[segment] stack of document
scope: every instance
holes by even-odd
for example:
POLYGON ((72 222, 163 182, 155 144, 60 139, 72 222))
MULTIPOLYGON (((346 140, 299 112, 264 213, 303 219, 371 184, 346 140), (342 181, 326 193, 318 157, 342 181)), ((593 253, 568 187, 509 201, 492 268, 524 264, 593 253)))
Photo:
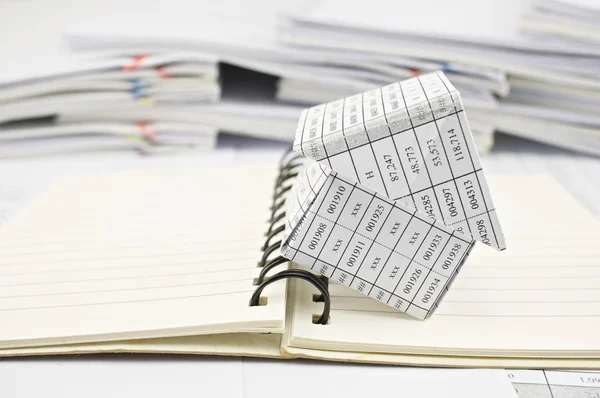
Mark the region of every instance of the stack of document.
MULTIPOLYGON (((312 12, 286 18, 277 32, 280 41, 288 45, 311 50, 344 51, 359 59, 372 70, 383 76, 386 70, 399 70, 397 59, 414 57, 444 69, 453 83, 461 90, 470 109, 470 118, 487 123, 497 130, 587 153, 600 154, 600 118, 597 114, 600 104, 600 50, 598 43, 600 5, 584 0, 557 0, 537 3, 531 10, 528 4, 519 0, 492 3, 469 0, 446 2, 425 0, 408 5, 375 0, 369 2, 368 8, 339 0, 324 0, 312 12), (525 28, 539 32, 533 38, 521 34, 521 19, 525 28)), ((328 95, 336 87, 310 86, 284 81, 279 92, 280 97, 313 100, 328 95)), ((428 68, 411 65, 409 70, 419 74, 428 68)))
POLYGON ((192 147, 214 148, 216 128, 195 121, 184 121, 171 118, 140 119, 121 121, 102 119, 82 119, 74 121, 62 120, 61 115, 67 113, 112 108, 126 109, 130 107, 139 106, 159 109, 181 103, 213 103, 219 100, 218 67, 215 56, 172 52, 141 55, 133 55, 125 53, 99 53, 59 58, 53 70, 29 74, 25 72, 4 75, 0 81, 0 154, 1 158, 76 152, 134 148, 146 153, 192 147))
POLYGON ((583 46, 600 46, 600 3, 594 0, 535 0, 531 10, 525 14, 522 20, 522 28, 527 34, 540 37, 557 42, 561 40, 570 45, 577 44, 583 46))
MULTIPOLYGON (((147 152, 183 146, 212 146, 217 131, 288 141, 292 141, 298 116, 304 107, 354 94, 431 71, 442 70, 462 95, 480 154, 491 149, 495 130, 590 154, 600 155, 600 115, 600 46, 598 42, 598 8, 588 0, 556 0, 531 4, 517 0, 489 4, 475 0, 457 0, 451 3, 425 0, 408 5, 381 0, 370 0, 368 8, 338 0, 279 2, 268 0, 250 3, 237 0, 225 0, 208 6, 187 0, 173 0, 167 4, 147 4, 139 0, 107 0, 90 7, 68 3, 71 13, 53 17, 53 33, 61 44, 53 43, 45 48, 64 47, 60 57, 47 53, 46 60, 53 59, 50 69, 36 67, 18 52, 13 58, 18 73, 5 73, 6 65, 0 65, 0 153, 31 153, 38 146, 45 149, 103 143, 108 146, 133 146, 147 152)), ((48 21, 33 1, 10 5, 31 20, 48 21)), ((29 45, 29 52, 40 52, 41 46, 29 45)))
MULTIPOLYGON (((451 68, 448 64, 384 54, 367 59, 350 51, 315 48, 298 48, 277 42, 279 17, 290 12, 296 15, 312 8, 293 10, 288 3, 284 6, 271 1, 264 1, 251 7, 243 2, 228 1, 212 6, 210 10, 184 0, 175 0, 171 7, 132 9, 129 3, 119 5, 121 12, 70 26, 65 28, 63 37, 73 52, 103 52, 116 50, 141 53, 164 50, 215 54, 224 67, 231 66, 250 73, 240 79, 237 74, 222 73, 223 94, 219 102, 211 105, 169 107, 156 112, 139 106, 126 109, 107 108, 100 111, 77 110, 62 113, 62 120, 101 119, 120 120, 135 118, 153 118, 165 112, 180 120, 192 120, 203 121, 223 131, 266 138, 291 141, 300 111, 308 105, 338 98, 411 77, 421 72, 451 68), (143 15, 132 24, 132 15, 143 15)), ((508 81, 505 72, 491 68, 474 67, 463 63, 453 63, 451 80, 459 89, 466 104, 489 110, 496 106, 495 95, 507 95, 508 81)), ((493 125, 476 119, 472 127, 480 152, 486 152, 493 143, 493 125)))
POLYGON ((218 60, 214 54, 165 50, 140 53, 119 49, 89 52, 83 51, 73 52, 66 45, 62 37, 63 29, 77 22, 97 18, 116 9, 109 3, 97 6, 58 0, 50 4, 35 0, 26 2, 0 2, 0 32, 5 39, 0 44, 3 59, 0 65, 0 158, 78 153, 83 152, 137 150, 143 153, 155 153, 189 148, 212 149, 215 145, 217 129, 209 124, 194 121, 160 117, 149 120, 140 118, 124 121, 107 118, 68 120, 61 116, 74 112, 91 112, 107 108, 124 109, 138 106, 156 109, 183 104, 204 104, 218 102, 220 95, 218 60))
POLYGON ((53 3, 53 9, 69 9, 68 13, 55 13, 48 17, 48 5, 39 0, 0 4, 0 31, 5 37, 14 36, 19 40, 1 42, 0 49, 8 61, 0 64, 0 157, 63 153, 84 150, 135 148, 147 153, 189 147, 214 147, 216 131, 223 131, 291 141, 302 105, 277 102, 274 98, 274 75, 263 74, 239 79, 235 73, 227 76, 229 95, 222 99, 223 63, 253 70, 252 65, 257 59, 248 43, 265 43, 244 30, 255 25, 271 29, 274 19, 271 4, 245 6, 234 0, 210 5, 178 0, 165 4, 151 4, 137 0, 118 1, 108 0, 93 5, 60 0, 53 3), (240 45, 233 51, 224 43, 237 33, 240 45), (194 35, 200 33, 206 40, 207 46, 200 46, 194 35), (256 22, 261 16, 265 23, 256 22), (21 20, 30 21, 25 27, 21 20))

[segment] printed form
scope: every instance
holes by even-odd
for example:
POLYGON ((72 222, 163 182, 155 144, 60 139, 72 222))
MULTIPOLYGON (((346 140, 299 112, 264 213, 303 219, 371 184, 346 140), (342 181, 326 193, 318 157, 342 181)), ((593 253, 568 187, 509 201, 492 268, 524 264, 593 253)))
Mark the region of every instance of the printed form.
POLYGON ((480 163, 459 94, 441 72, 416 77, 378 89, 307 109, 301 114, 293 149, 312 159, 301 173, 291 191, 286 212, 288 223, 282 246, 282 256, 420 319, 426 319, 435 309, 468 255, 475 240, 500 251, 506 247, 497 214, 480 163))
POLYGON ((570 398, 575 397, 600 398, 600 372, 596 371, 556 370, 529 370, 515 369, 513 370, 507 370, 508 377, 512 384, 519 398, 570 398))

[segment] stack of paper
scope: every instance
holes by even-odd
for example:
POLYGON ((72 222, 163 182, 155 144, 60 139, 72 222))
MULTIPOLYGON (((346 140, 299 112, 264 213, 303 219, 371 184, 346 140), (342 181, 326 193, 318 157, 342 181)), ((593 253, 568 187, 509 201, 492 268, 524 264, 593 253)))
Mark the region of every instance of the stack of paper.
POLYGON ((594 0, 551 0, 547 1, 535 0, 531 11, 525 14, 522 20, 522 26, 525 32, 533 36, 546 37, 550 40, 555 41, 562 40, 570 45, 579 45, 585 47, 600 47, 600 3, 594 0))
POLYGON ((97 54, 93 57, 70 57, 64 67, 45 75, 6 76, 0 83, 0 156, 5 157, 52 153, 60 153, 103 148, 123 148, 132 147, 148 152, 184 147, 213 148, 216 134, 215 129, 197 121, 182 121, 171 118, 139 119, 118 122, 101 118, 97 120, 83 119, 73 123, 61 120, 59 115, 71 112, 91 111, 108 108, 129 108, 135 106, 149 107, 153 109, 171 106, 181 103, 212 103, 218 101, 220 90, 218 82, 218 69, 215 57, 181 53, 156 53, 134 56, 124 54, 97 54))
POLYGON ((182 148, 214 148, 216 129, 212 126, 196 121, 183 121, 170 118, 138 119, 119 122, 107 119, 68 121, 60 119, 61 114, 110 108, 149 107, 158 109, 183 103, 215 103, 220 97, 219 73, 217 59, 213 54, 169 51, 154 51, 141 54, 118 50, 73 53, 66 48, 61 38, 61 30, 74 20, 94 12, 86 6, 55 4, 56 7, 69 7, 71 13, 55 13, 48 17, 46 7, 35 2, 0 4, 4 37, 15 36, 15 40, 4 40, 0 47, 6 58, 0 66, 0 158, 75 152, 134 148, 149 153, 182 148), (24 19, 32 23, 22 24, 24 19))
MULTIPOLYGON (((64 36, 72 51, 103 52, 116 50, 134 52, 161 50, 216 54, 221 63, 251 72, 242 78, 228 74, 220 76, 224 85, 221 102, 208 106, 181 106, 162 110, 181 120, 202 120, 222 130, 242 134, 292 141, 299 113, 307 104, 325 101, 404 79, 426 70, 438 70, 449 65, 405 57, 383 55, 367 60, 353 52, 316 48, 297 48, 277 43, 278 32, 276 22, 283 13, 306 11, 312 9, 304 4, 300 7, 279 4, 269 0, 250 5, 232 0, 212 5, 209 11, 200 5, 183 0, 175 0, 169 8, 147 7, 132 10, 133 3, 119 4, 120 13, 74 24, 66 28, 64 36), (133 24, 133 15, 144 15, 133 24)), ((466 104, 489 110, 497 105, 493 94, 506 95, 508 88, 506 73, 490 68, 477 68, 456 62, 451 80, 460 90, 466 104)), ((149 113, 157 115, 155 111, 147 111, 138 106, 127 111, 110 108, 91 114, 86 109, 62 113, 62 120, 101 119, 120 120, 149 113)), ((477 120, 472 129, 481 152, 485 152, 493 143, 493 125, 477 120)))
POLYGON ((173 0, 167 4, 148 4, 138 0, 106 0, 91 7, 56 1, 71 11, 48 20, 35 1, 0 6, 5 15, 11 15, 6 33, 24 32, 19 46, 8 43, 13 69, 0 66, 0 133, 0 145, 20 146, 26 153, 31 146, 7 137, 71 136, 74 130, 89 138, 101 129, 114 140, 148 148, 148 136, 161 137, 163 142, 202 139, 218 130, 291 142, 301 108, 364 91, 430 71, 442 70, 459 91, 469 112, 476 143, 483 154, 492 146, 494 131, 501 131, 587 153, 600 154, 600 117, 594 112, 600 108, 600 48, 597 41, 598 6, 586 5, 586 0, 557 0, 530 5, 519 0, 489 4, 474 0, 458 0, 452 3, 425 0, 409 4, 372 0, 368 8, 338 0, 279 2, 268 0, 249 3, 238 0, 224 0, 209 6, 187 0, 173 0), (42 25, 43 49, 20 24, 9 25, 21 15, 42 25), (11 121, 56 115, 34 126, 17 124, 11 121), (45 55, 34 62, 29 60, 32 53, 45 55), (122 140, 122 134, 135 136, 137 140, 122 140), (236 73, 223 73, 224 68, 234 68, 236 73))
MULTIPOLYGON (((598 38, 598 6, 589 1, 577 0, 578 7, 569 7, 575 0, 566 0, 538 3, 533 14, 545 21, 545 25, 532 23, 531 14, 522 21, 531 30, 579 37, 578 41, 553 40, 548 37, 532 39, 519 34, 519 21, 529 8, 529 4, 517 0, 492 3, 469 0, 451 2, 423 1, 407 4, 372 0, 367 8, 338 0, 325 0, 310 13, 287 18, 278 30, 281 42, 301 48, 345 51, 382 69, 394 67, 394 58, 412 56, 443 67, 453 83, 465 93, 465 103, 469 105, 471 118, 491 124, 495 129, 564 147, 589 153, 599 154, 600 119, 596 113, 600 106, 600 46, 589 38, 598 38), (502 72, 508 76, 508 85, 501 80, 502 72), (580 28, 574 31, 569 28, 575 25, 580 28), (559 18, 563 24, 553 23, 559 18)), ((289 98, 311 98, 326 95, 330 88, 316 87, 307 89, 288 81, 280 87, 280 95, 289 98)), ((427 68, 416 68, 416 74, 427 68)))

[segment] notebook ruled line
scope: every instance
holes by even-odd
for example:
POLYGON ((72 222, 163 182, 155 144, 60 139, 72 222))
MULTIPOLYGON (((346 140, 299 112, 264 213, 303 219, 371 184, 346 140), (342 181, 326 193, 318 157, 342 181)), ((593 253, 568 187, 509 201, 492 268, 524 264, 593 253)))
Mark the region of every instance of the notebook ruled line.
POLYGON ((206 274, 229 272, 234 271, 253 270, 256 268, 252 266, 251 267, 223 269, 207 271, 182 273, 171 273, 155 275, 138 276, 128 277, 93 278, 87 279, 65 280, 57 280, 41 282, 34 282, 11 284, 0 284, 0 287, 9 287, 32 286, 41 285, 64 284, 72 283, 93 282, 113 281, 120 280, 135 280, 146 279, 161 278, 179 276, 208 275, 206 274))
POLYGON ((168 301, 197 298, 219 296, 242 294, 242 293, 247 294, 254 291, 254 289, 247 290, 243 290, 230 292, 197 295, 179 296, 164 298, 148 299, 136 300, 120 301, 102 302, 79 304, 60 305, 52 306, 45 306, 14 308, 0 308, 0 312, 19 311, 62 308, 81 307, 125 304, 136 303, 151 302, 164 301, 168 301))
POLYGON ((252 278, 244 278, 240 279, 236 279, 220 280, 185 284, 167 285, 163 285, 147 287, 140 287, 120 289, 114 289, 92 290, 87 291, 65 292, 50 293, 38 294, 18 295, 0 296, 0 299, 30 298, 37 297, 62 296, 87 294, 117 292, 141 291, 148 290, 154 290, 174 288, 202 286, 203 285, 242 282, 248 282, 252 278))
MULTIPOLYGON (((27 242, 15 240, 15 245, 0 245, 0 250, 4 249, 37 247, 54 245, 63 243, 65 239, 78 244, 89 244, 93 246, 96 242, 95 240, 91 240, 85 237, 82 240, 82 235, 61 235, 59 240, 41 240, 37 241, 27 240, 27 242)), ((181 240, 178 238, 186 237, 197 236, 197 229, 195 232, 174 234, 166 232, 165 235, 160 234, 160 238, 166 240, 174 240, 172 239, 181 240)), ((149 235, 136 235, 136 238, 142 241, 144 241, 150 238, 156 238, 157 234, 149 235)), ((214 241, 204 241, 207 243, 219 243, 220 241, 216 240, 214 241)), ((264 220, 259 223, 254 224, 263 227, 264 225, 264 220)), ((116 245, 113 247, 120 247, 116 245)))
MULTIPOLYGON (((148 258, 148 254, 130 255, 123 254, 118 256, 100 256, 84 257, 61 259, 54 261, 44 261, 45 265, 72 263, 77 263, 91 261, 119 260, 130 259, 148 258)), ((175 257, 188 256, 197 254, 204 255, 222 253, 223 249, 218 250, 196 251, 188 252, 166 253, 155 253, 151 254, 152 258, 169 257, 175 257)), ((21 267, 32 266, 28 263, 23 264, 21 263, 11 263, 4 262, 0 265, 0 269, 12 267, 18 268, 21 267)), ((243 250, 235 250, 235 249, 228 251, 231 253, 247 253, 249 249, 260 246, 254 245, 243 250)))
MULTIPOLYGON (((90 246, 88 247, 68 248, 64 247, 58 248, 54 248, 54 250, 47 250, 35 251, 29 250, 22 252, 18 252, 2 253, 0 256, 1 259, 21 256, 24 254, 31 255, 35 255, 55 253, 62 253, 66 252, 71 253, 77 253, 90 251, 97 247, 97 241, 89 240, 90 246)), ((110 245, 102 246, 102 250, 129 249, 147 249, 148 243, 137 245, 126 244, 128 245, 110 245)), ((202 242, 185 241, 179 240, 179 243, 193 245, 197 247, 201 245, 214 245, 218 243, 226 245, 221 241, 200 241, 202 242)), ((252 243, 256 244, 257 240, 256 238, 248 238, 244 239, 233 239, 228 242, 231 243, 238 244, 247 243, 252 243)), ((168 243, 164 243, 165 238, 161 236, 161 246, 168 246, 168 243)), ((36 244, 26 247, 40 247, 36 244)), ((171 237, 166 237, 167 241, 171 237)), ((58 243, 63 243, 61 242, 55 242, 58 243)))
MULTIPOLYGON (((133 266, 124 266, 120 265, 116 266, 99 267, 89 268, 76 268, 62 269, 47 271, 32 272, 12 273, 6 273, 0 274, 0 276, 8 276, 31 275, 47 274, 69 272, 78 271, 76 272, 99 271, 112 269, 115 270, 129 269, 150 268, 156 268, 171 267, 183 265, 193 265, 198 264, 199 261, 192 261, 190 262, 183 262, 181 263, 173 262, 157 264, 144 264, 133 266)), ((211 260, 210 262, 206 262, 203 264, 211 264, 235 261, 256 260, 256 256, 252 257, 237 258, 229 258, 218 261, 211 260)))

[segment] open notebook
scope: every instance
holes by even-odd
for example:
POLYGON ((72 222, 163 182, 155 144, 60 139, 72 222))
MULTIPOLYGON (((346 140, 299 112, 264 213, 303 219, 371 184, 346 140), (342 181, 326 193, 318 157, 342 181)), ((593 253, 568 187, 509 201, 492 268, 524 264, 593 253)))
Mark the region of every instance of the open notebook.
POLYGON ((340 285, 330 284, 332 310, 329 325, 313 325, 313 316, 322 312, 323 303, 312 301, 317 289, 304 281, 276 282, 265 289, 262 305, 249 307, 266 228, 277 169, 273 166, 218 168, 186 173, 140 172, 67 178, 57 182, 0 229, 0 356, 116 352, 147 352, 292 357, 418 365, 465 366, 596 368, 600 366, 600 341, 596 338, 600 319, 600 258, 597 247, 600 224, 549 177, 489 177, 496 204, 503 209, 503 227, 511 249, 501 253, 476 246, 438 311, 428 321, 417 320, 340 285))

